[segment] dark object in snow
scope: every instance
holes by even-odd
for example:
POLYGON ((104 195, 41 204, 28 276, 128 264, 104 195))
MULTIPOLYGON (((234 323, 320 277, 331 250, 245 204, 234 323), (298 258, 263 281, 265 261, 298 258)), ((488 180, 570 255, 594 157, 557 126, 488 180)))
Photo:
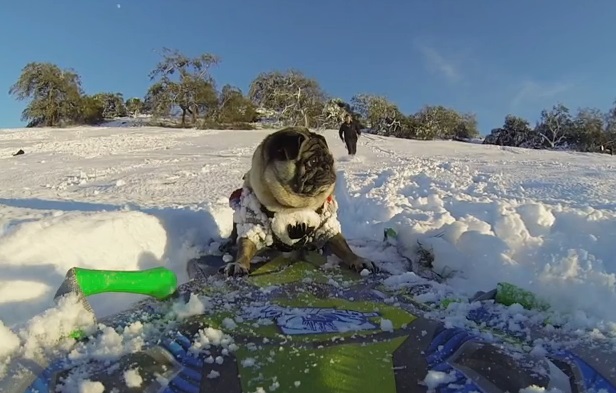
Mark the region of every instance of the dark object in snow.
POLYGON ((339 132, 339 136, 341 140, 345 143, 347 148, 348 154, 354 156, 356 153, 356 149, 357 141, 361 133, 361 129, 359 124, 356 120, 355 121, 349 113, 345 117, 345 121, 340 125, 339 132))
POLYGON ((24 150, 20 149, 20 150, 13 154, 13 156, 21 155, 25 154, 24 150))

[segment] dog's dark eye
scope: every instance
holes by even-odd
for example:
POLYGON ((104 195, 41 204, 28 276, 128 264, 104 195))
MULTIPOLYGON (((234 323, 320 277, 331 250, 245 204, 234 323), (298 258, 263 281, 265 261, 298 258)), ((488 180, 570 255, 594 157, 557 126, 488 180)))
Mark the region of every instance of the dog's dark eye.
POLYGON ((316 158, 312 158, 308 160, 305 165, 310 168, 311 167, 315 165, 317 165, 318 161, 316 158))

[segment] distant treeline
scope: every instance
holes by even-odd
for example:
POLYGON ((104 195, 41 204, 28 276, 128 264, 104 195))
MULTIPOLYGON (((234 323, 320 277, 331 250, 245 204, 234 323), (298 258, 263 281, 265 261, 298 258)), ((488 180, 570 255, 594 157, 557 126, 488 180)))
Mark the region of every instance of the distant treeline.
MULTIPOLYGON (((444 106, 425 106, 415 113, 405 114, 392 102, 385 97, 366 93, 357 94, 348 102, 328 95, 316 80, 295 69, 259 73, 251 83, 247 94, 234 86, 228 84, 219 89, 209 70, 222 62, 217 55, 207 53, 191 58, 177 51, 164 48, 159 62, 148 75, 152 83, 143 98, 124 98, 121 92, 102 92, 92 95, 85 94, 82 88, 80 75, 72 69, 62 69, 55 64, 35 62, 27 64, 9 93, 19 100, 30 100, 21 117, 28 127, 59 127, 84 124, 96 124, 119 117, 149 115, 153 125, 176 127, 254 129, 259 122, 277 126, 302 125, 312 128, 337 128, 346 113, 350 113, 368 132, 401 138, 426 140, 435 139, 449 139, 466 140, 479 136, 475 113, 462 113, 444 106)), ((616 106, 606 113, 594 108, 581 108, 573 115, 565 105, 557 104, 552 109, 542 111, 540 120, 532 127, 527 120, 507 114, 502 127, 493 130, 483 143, 530 148, 564 148, 590 152, 611 152, 616 146, 616 106)))

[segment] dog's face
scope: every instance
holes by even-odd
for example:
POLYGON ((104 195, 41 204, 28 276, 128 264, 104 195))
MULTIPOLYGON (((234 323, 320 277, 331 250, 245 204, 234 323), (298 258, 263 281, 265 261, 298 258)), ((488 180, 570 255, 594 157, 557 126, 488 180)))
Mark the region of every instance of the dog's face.
POLYGON ((298 196, 307 197, 314 197, 330 189, 336 181, 336 175, 334 165, 334 159, 323 136, 302 127, 290 127, 278 131, 270 135, 264 142, 264 151, 266 170, 272 171, 279 183, 289 192, 298 196))
POLYGON ((302 208, 316 209, 323 205, 329 195, 333 193, 336 180, 336 175, 333 156, 330 151, 324 137, 303 127, 288 127, 268 135, 257 148, 253 155, 252 166, 244 181, 255 193, 260 202, 271 211, 280 211, 292 208, 302 208))

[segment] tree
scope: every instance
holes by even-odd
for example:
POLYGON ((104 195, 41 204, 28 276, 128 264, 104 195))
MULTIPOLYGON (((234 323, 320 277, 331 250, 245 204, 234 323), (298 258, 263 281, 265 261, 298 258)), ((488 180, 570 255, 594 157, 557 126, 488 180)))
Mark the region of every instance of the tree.
POLYGON ((130 113, 132 117, 137 117, 138 114, 143 113, 144 113, 144 105, 143 101, 139 98, 137 98, 133 97, 126 100, 125 104, 126 110, 130 113))
POLYGON ((605 116, 605 127, 602 140, 602 150, 607 148, 612 155, 616 149, 616 101, 614 101, 612 107, 605 116))
POLYGON ((171 89, 167 88, 163 83, 158 82, 151 85, 145 95, 143 109, 149 113, 156 117, 161 117, 170 115, 173 107, 173 98, 171 95, 171 89))
POLYGON ((256 109, 254 105, 242 92, 239 88, 227 84, 223 87, 219 97, 219 101, 217 109, 212 112, 211 118, 215 121, 222 123, 230 123, 239 122, 246 123, 255 121, 257 117, 256 109))
POLYGON ((541 140, 541 144, 550 148, 554 148, 563 145, 571 135, 573 128, 573 119, 572 119, 568 108, 562 104, 556 104, 550 111, 542 110, 541 114, 541 118, 534 131, 535 131, 541 140))
POLYGON ((532 145, 532 131, 528 121, 520 117, 508 114, 505 118, 504 127, 493 129, 489 135, 484 139, 483 144, 494 144, 502 146, 507 146, 520 147, 532 145))
POLYGON ((98 100, 101 104, 103 108, 103 117, 107 119, 127 116, 127 109, 123 97, 123 93, 98 93, 93 96, 94 99, 98 100))
POLYGON ((595 108, 580 108, 572 122, 572 129, 567 139, 567 143, 574 147, 578 150, 588 152, 600 150, 600 146, 602 145, 605 126, 605 116, 601 111, 595 108))
POLYGON ((448 134, 447 129, 449 128, 453 129, 456 123, 456 119, 452 117, 445 107, 441 106, 425 106, 413 116, 416 119, 414 133, 414 138, 428 140, 443 136, 448 134))
POLYGON ((363 93, 353 96, 351 100, 351 108, 359 115, 361 120, 365 123, 366 127, 370 129, 375 133, 385 135, 397 135, 401 132, 403 123, 405 117, 395 104, 389 101, 386 97, 363 93))
POLYGON ((32 99, 22 113, 21 120, 29 122, 27 127, 40 126, 52 127, 73 122, 78 118, 80 101, 82 93, 80 76, 72 69, 63 70, 56 65, 49 63, 30 62, 24 67, 18 81, 9 89, 9 94, 15 96, 19 100, 32 99))
POLYGON ((175 107, 179 107, 181 114, 181 125, 185 126, 187 113, 191 115, 192 124, 195 123, 200 114, 216 108, 218 103, 218 98, 213 77, 209 73, 211 67, 219 64, 220 58, 214 54, 205 53, 193 58, 188 57, 175 50, 163 48, 163 58, 149 75, 150 80, 160 79, 155 84, 151 86, 146 97, 146 102, 156 115, 163 116, 168 116, 175 107), (173 81, 172 77, 178 75, 178 81, 173 81))
POLYGON ((357 122, 359 120, 359 116, 353 112, 350 105, 340 98, 328 98, 323 106, 321 114, 316 118, 314 120, 317 128, 333 129, 337 129, 344 120, 345 116, 348 114, 352 116, 357 122))
POLYGON ((271 111, 279 121, 286 125, 292 126, 301 125, 308 127, 316 123, 323 112, 326 98, 325 94, 316 80, 308 77, 298 70, 289 70, 284 72, 278 71, 260 73, 252 82, 249 91, 249 98, 261 111, 271 111))
POLYGON ((460 120, 454 130, 454 138, 467 139, 475 138, 479 136, 478 122, 475 113, 463 113, 460 120))
POLYGON ((441 105, 433 106, 426 105, 414 115, 414 122, 413 137, 420 139, 431 139, 438 138, 445 139, 462 138, 460 139, 476 137, 479 133, 475 114, 469 113, 460 113, 453 109, 441 105))
POLYGON ((99 124, 103 122, 105 118, 104 114, 105 112, 105 103, 99 97, 93 96, 82 96, 81 101, 79 107, 80 108, 79 115, 79 122, 85 124, 94 125, 99 124))

